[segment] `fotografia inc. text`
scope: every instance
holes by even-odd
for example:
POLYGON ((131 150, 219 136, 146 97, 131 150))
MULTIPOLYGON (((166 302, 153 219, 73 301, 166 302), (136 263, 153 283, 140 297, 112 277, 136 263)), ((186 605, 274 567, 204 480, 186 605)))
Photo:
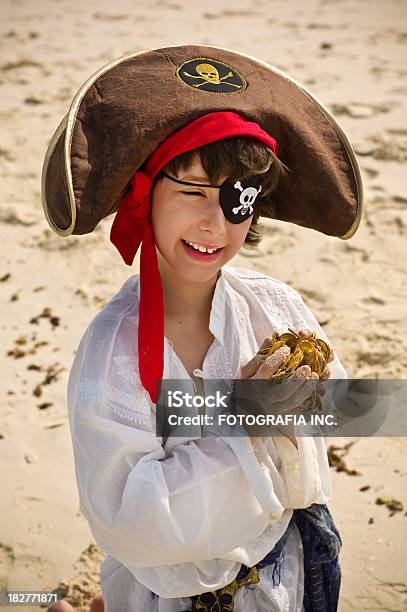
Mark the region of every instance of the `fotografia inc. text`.
POLYGON ((304 415, 293 414, 277 415, 262 415, 240 414, 219 414, 214 416, 206 415, 183 415, 172 414, 168 416, 168 424, 171 426, 179 425, 187 426, 191 425, 210 426, 221 425, 236 426, 268 426, 272 427, 279 426, 287 426, 291 425, 298 426, 302 425, 333 426, 337 425, 334 415, 321 415, 313 414, 306 418, 304 415))

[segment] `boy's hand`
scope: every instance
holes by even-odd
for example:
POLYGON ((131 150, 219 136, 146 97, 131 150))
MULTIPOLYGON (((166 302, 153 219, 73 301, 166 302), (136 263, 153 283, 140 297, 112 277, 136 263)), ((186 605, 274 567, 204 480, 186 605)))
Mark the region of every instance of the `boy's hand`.
MULTIPOLYGON (((290 353, 289 347, 283 346, 269 357, 257 353, 246 365, 241 368, 241 374, 240 378, 245 379, 269 379, 279 368, 290 353)), ((330 372, 328 365, 320 377, 315 373, 311 372, 310 366, 302 366, 296 370, 290 378, 319 378, 322 380, 329 378, 330 372)), ((258 351, 270 347, 272 342, 271 338, 265 338, 258 351)), ((304 338, 313 334, 309 329, 300 329, 297 334, 304 338)))
MULTIPOLYGON (((289 384, 280 385, 273 390, 273 405, 278 414, 293 413, 315 392, 315 384, 311 384, 310 381, 326 380, 330 375, 329 367, 326 367, 320 377, 306 365, 298 368, 287 380, 291 380, 289 384)), ((290 353, 289 346, 283 346, 269 357, 257 353, 241 370, 241 379, 270 379, 277 371, 290 353)), ((259 350, 270 347, 271 345, 271 338, 266 338, 263 342, 259 350)), ((312 334, 308 329, 302 329, 297 333, 304 338, 312 334)), ((280 431, 288 435, 295 445, 294 439, 287 434, 292 432, 292 428, 279 428, 280 431)), ((317 385, 322 396, 324 392, 322 385, 317 385)), ((252 438, 252 441, 257 441, 259 438, 252 438)))

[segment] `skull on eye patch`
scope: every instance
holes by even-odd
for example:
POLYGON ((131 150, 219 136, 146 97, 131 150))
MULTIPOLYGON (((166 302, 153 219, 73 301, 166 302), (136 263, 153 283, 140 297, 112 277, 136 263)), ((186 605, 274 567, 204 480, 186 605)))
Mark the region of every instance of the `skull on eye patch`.
POLYGON ((219 199, 221 208, 226 219, 235 225, 241 223, 254 214, 257 198, 262 189, 259 178, 255 176, 250 177, 242 181, 227 180, 219 187, 210 184, 194 183, 181 180, 171 176, 162 171, 161 174, 167 178, 182 185, 211 188, 219 189, 219 199))

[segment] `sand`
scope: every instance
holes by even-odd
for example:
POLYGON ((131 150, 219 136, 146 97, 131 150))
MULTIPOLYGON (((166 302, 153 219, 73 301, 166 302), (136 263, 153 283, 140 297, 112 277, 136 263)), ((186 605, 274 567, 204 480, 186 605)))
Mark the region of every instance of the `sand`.
MULTIPOLYGON (((407 374, 406 331, 407 279, 406 266, 407 205, 403 169, 407 156, 406 101, 406 4, 401 0, 309 0, 305 3, 289 1, 206 0, 204 4, 184 0, 140 1, 5 0, 1 3, 0 118, 1 122, 0 161, 1 190, 0 217, 1 258, 0 279, 2 356, 1 377, 0 467, 3 493, 0 503, 0 589, 53 589, 63 580, 71 598, 83 612, 92 594, 98 590, 98 565, 101 555, 79 510, 65 399, 66 382, 73 355, 86 325, 131 273, 107 241, 111 220, 104 221, 92 235, 63 239, 53 235, 43 217, 40 196, 40 171, 47 143, 78 88, 98 68, 115 57, 146 48, 189 42, 225 46, 262 58, 303 82, 333 111, 356 149, 362 170, 365 188, 365 214, 358 234, 349 241, 342 241, 275 221, 266 225, 264 241, 256 252, 238 256, 234 264, 267 272, 298 289, 325 329, 351 377, 403 378, 407 374)), ((376 438, 331 439, 330 443, 343 449, 336 452, 357 475, 332 470, 334 492, 330 507, 344 540, 341 555, 343 578, 340 610, 407 610, 407 454, 405 438, 376 438), (387 506, 374 503, 379 496, 395 497, 404 507, 392 513, 387 506)))

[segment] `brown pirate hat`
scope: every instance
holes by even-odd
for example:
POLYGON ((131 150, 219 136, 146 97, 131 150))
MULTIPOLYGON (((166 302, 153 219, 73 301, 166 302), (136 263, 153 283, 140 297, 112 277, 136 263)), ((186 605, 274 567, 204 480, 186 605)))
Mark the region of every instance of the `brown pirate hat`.
POLYGON ((362 204, 362 185, 359 167, 350 143, 331 113, 303 86, 276 68, 252 57, 225 49, 197 44, 154 49, 124 56, 104 67, 87 80, 77 93, 67 113, 51 140, 44 161, 42 181, 42 195, 45 214, 52 229, 61 236, 90 233, 101 220, 117 210, 132 177, 153 152, 170 134, 202 115, 223 111, 232 111, 257 123, 278 142, 278 158, 291 170, 286 177, 281 178, 277 188, 262 205, 261 215, 287 221, 344 239, 351 238, 360 224, 362 204))

